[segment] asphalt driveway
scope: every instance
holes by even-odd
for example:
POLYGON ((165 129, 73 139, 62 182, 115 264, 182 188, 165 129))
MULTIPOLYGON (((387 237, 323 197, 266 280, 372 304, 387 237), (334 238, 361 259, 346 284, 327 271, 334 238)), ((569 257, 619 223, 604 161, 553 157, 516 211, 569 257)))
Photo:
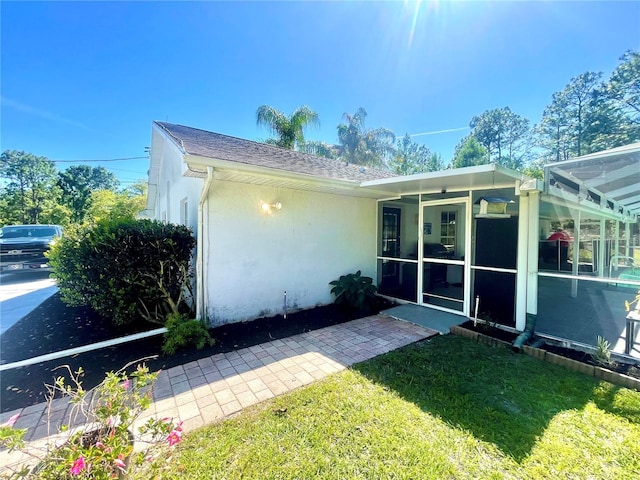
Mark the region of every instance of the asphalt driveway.
POLYGON ((49 297, 58 291, 55 281, 49 277, 49 272, 42 272, 36 271, 27 273, 4 273, 0 274, 0 335, 1 335, 49 297))

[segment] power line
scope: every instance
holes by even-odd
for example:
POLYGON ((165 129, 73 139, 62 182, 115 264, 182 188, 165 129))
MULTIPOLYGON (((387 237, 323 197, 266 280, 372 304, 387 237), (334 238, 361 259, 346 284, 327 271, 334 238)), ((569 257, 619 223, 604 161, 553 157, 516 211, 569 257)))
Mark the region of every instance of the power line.
POLYGON ((87 163, 108 162, 112 162, 132 160, 139 159, 148 159, 148 156, 139 156, 137 157, 130 157, 110 159, 104 159, 82 160, 83 159, 77 160, 52 160, 53 162, 58 163, 87 163))
POLYGON ((129 170, 117 168, 110 168, 111 171, 124 172, 136 174, 143 173, 146 175, 146 172, 135 171, 133 170, 129 170))

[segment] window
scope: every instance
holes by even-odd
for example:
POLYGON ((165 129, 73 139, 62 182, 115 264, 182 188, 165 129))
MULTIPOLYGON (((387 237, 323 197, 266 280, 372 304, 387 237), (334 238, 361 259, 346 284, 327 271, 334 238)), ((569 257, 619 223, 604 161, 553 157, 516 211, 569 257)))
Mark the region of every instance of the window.
POLYGON ((382 247, 382 255, 389 257, 400 257, 400 224, 401 210, 398 208, 383 207, 382 247))
POLYGON ((456 211, 442 211, 441 214, 440 243, 446 247, 449 252, 456 252, 456 211))

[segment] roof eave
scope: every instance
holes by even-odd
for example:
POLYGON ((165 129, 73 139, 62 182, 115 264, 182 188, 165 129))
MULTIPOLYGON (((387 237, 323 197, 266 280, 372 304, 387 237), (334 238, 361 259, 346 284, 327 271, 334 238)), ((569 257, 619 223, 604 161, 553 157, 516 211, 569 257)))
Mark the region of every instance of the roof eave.
POLYGON ((379 194, 375 191, 361 189, 359 181, 354 180, 330 178, 278 169, 195 155, 188 154, 184 156, 187 167, 193 176, 206 176, 206 167, 211 166, 215 168, 215 179, 267 185, 268 184, 291 188, 298 188, 303 187, 307 190, 341 194, 369 198, 378 198, 379 194))

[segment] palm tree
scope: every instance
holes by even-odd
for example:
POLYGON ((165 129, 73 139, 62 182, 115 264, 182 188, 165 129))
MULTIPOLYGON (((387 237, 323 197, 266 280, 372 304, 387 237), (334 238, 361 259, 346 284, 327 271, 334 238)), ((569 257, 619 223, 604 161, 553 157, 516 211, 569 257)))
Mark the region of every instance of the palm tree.
POLYGON ((340 151, 339 146, 330 144, 320 141, 307 141, 299 147, 300 151, 311 154, 317 156, 332 159, 336 159, 340 155, 340 151))
POLYGON ((395 140, 395 136, 393 132, 385 128, 381 128, 366 130, 364 124, 367 113, 365 109, 361 107, 353 115, 346 113, 342 116, 346 123, 338 124, 338 138, 341 145, 342 155, 343 159, 348 163, 377 166, 383 166, 385 163, 385 158, 394 152, 393 143, 395 140))
POLYGON ((265 143, 273 144, 279 147, 293 150, 300 147, 305 144, 303 130, 308 126, 319 126, 319 121, 318 114, 305 105, 298 108, 288 117, 282 112, 268 105, 261 105, 256 112, 256 121, 258 126, 266 126, 276 138, 267 139, 265 143))

